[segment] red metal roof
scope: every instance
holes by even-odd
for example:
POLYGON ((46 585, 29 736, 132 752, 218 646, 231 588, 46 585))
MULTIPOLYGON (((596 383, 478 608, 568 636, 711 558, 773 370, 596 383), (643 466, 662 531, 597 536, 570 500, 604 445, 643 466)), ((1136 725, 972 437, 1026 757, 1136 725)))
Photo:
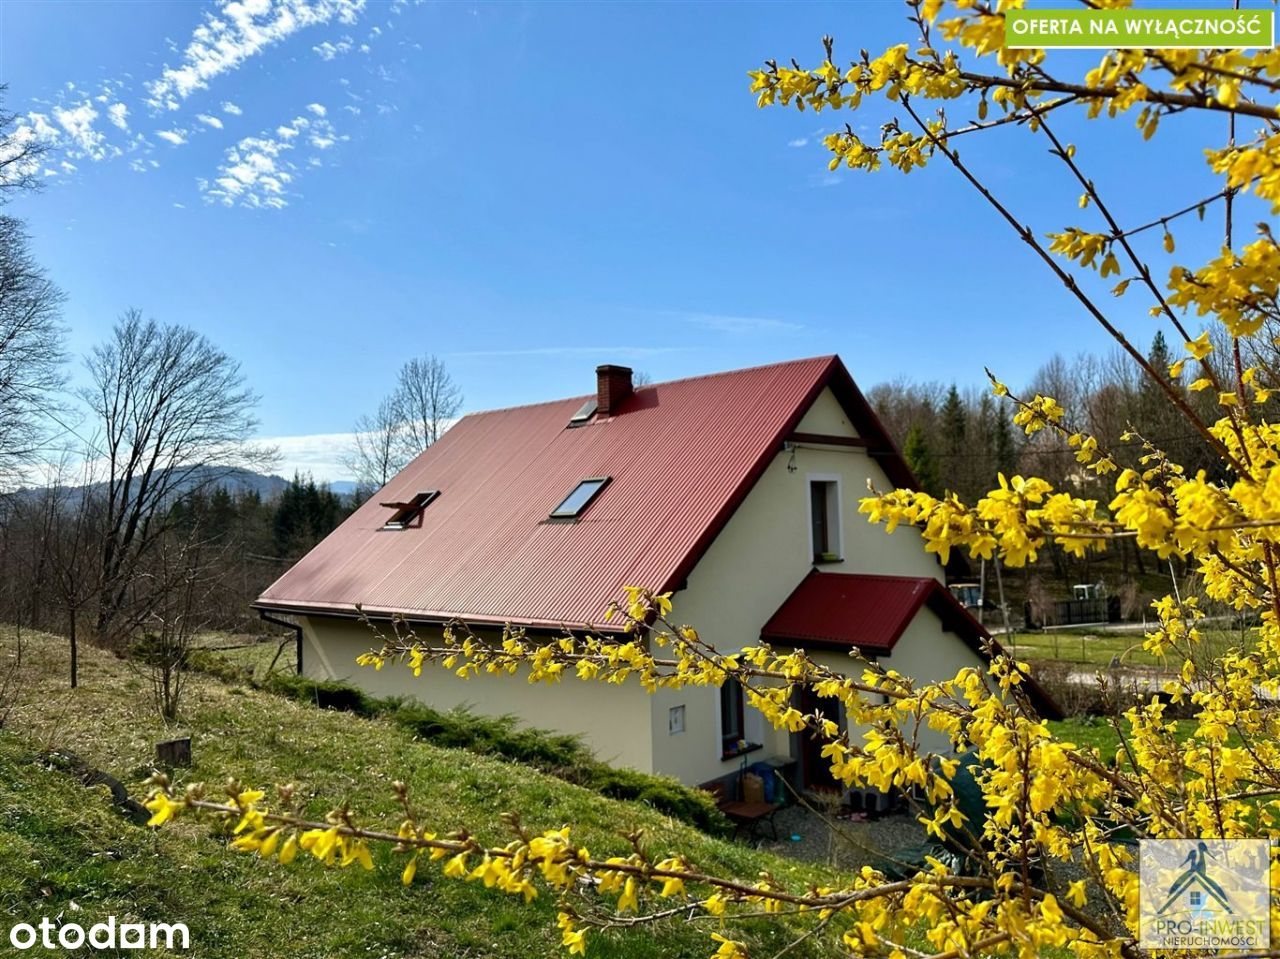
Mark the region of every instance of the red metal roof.
POLYGON ((812 570, 764 626, 761 635, 766 640, 820 646, 856 647, 871 652, 890 652, 916 614, 937 590, 948 592, 933 578, 828 573, 812 570))
POLYGON ((604 610, 626 584, 673 590, 682 582, 823 388, 830 386, 894 484, 915 485, 912 476, 837 356, 822 357, 641 387, 613 414, 570 429, 568 422, 587 396, 466 416, 261 595, 259 606, 298 612, 350 613, 358 603, 372 614, 398 613, 428 621, 456 618, 537 626, 600 624, 604 610), (582 479, 606 476, 613 479, 575 522, 548 521, 548 515, 582 479), (382 503, 409 501, 417 492, 439 490, 416 524, 399 531, 381 529, 390 512, 382 503))
MULTIPOLYGON (((824 573, 814 568, 783 603, 760 632, 763 640, 787 646, 848 649, 855 647, 869 654, 890 654, 912 620, 926 604, 941 619, 944 635, 953 634, 985 657, 985 643, 998 655, 1004 650, 944 585, 931 578, 833 573, 824 573)), ((1043 718, 1062 718, 1062 710, 1030 674, 1024 677, 1030 698, 1043 718)))

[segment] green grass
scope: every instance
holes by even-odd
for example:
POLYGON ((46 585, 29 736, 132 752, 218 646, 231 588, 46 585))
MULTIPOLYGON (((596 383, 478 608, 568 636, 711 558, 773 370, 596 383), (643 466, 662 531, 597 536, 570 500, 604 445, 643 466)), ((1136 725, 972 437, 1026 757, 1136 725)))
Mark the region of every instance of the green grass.
POLYGON ((613 767, 598 760, 579 737, 524 727, 515 716, 487 717, 459 707, 443 712, 406 697, 375 697, 348 683, 316 680, 270 669, 272 661, 260 656, 261 666, 234 656, 239 650, 227 653, 196 653, 189 659, 192 666, 227 681, 242 682, 323 709, 337 709, 368 718, 383 719, 406 730, 419 739, 437 745, 491 755, 528 765, 558 778, 616 799, 637 800, 713 835, 730 835, 733 827, 706 791, 686 786, 677 779, 613 767))
MULTIPOLYGON (((1095 749, 1103 760, 1112 760, 1120 746, 1120 738, 1111 722, 1106 717, 1074 717, 1059 721, 1050 721, 1048 725, 1055 736, 1063 740, 1073 742, 1083 747, 1095 749)), ((1191 737, 1198 725, 1195 719, 1175 720, 1175 737, 1180 743, 1191 737)), ((1236 730, 1228 730, 1226 745, 1235 748, 1243 744, 1236 730)), ((1120 718, 1120 729, 1128 733, 1128 723, 1120 718)))
MULTIPOLYGON (((103 788, 88 788, 37 758, 47 748, 65 749, 122 780, 135 796, 151 771, 155 742, 179 732, 191 733, 196 767, 177 778, 215 783, 230 775, 252 784, 296 781, 312 797, 308 811, 319 816, 337 802, 349 801, 364 822, 398 822, 389 786, 397 778, 408 782, 422 821, 442 831, 466 825, 483 841, 505 842, 500 812, 517 810, 535 830, 573 823, 576 834, 597 856, 625 852, 624 830, 642 829, 655 854, 680 850, 701 868, 751 879, 764 869, 798 884, 829 878, 825 870, 711 837, 643 804, 611 800, 514 762, 423 743, 395 723, 310 707, 283 697, 192 675, 179 730, 165 728, 154 714, 147 678, 121 661, 91 648, 81 651, 81 689, 66 688, 64 642, 51 637, 28 637, 28 680, 0 738, 0 912, 24 922, 79 907, 75 920, 87 926, 110 914, 133 921, 181 921, 192 929, 192 954, 205 957, 522 957, 560 955, 552 895, 545 890, 530 907, 477 885, 444 879, 435 867, 422 867, 414 887, 400 886, 398 857, 380 848, 375 872, 329 870, 301 860, 289 868, 230 851, 222 838, 193 822, 154 832, 134 825, 113 809, 103 788)), ((710 954, 709 924, 672 921, 643 930, 594 933, 588 955, 630 958, 710 954)), ((742 928, 754 954, 772 955, 795 935, 777 923, 753 923, 742 928)), ((815 936, 787 955, 816 956, 824 946, 815 936)), ((9 637, 0 629, 0 651, 9 637)))
MULTIPOLYGON (((1056 631, 1015 633, 1013 643, 1000 635, 996 636, 1004 646, 1021 658, 1029 660, 1051 660, 1107 667, 1117 655, 1124 664, 1132 666, 1152 666, 1175 670, 1181 667, 1183 656, 1171 653, 1163 659, 1143 650, 1143 634, 1139 632, 1123 633, 1091 632, 1087 630, 1056 631)), ((1199 648, 1206 659, 1216 658, 1234 646, 1251 645, 1253 636, 1247 631, 1208 627, 1202 630, 1203 639, 1199 648)))

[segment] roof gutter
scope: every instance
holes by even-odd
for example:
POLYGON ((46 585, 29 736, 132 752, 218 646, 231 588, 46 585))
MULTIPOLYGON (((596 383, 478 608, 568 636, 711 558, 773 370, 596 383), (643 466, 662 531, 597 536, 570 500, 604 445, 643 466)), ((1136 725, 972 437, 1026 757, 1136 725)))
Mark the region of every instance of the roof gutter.
POLYGON ((463 614, 445 616, 425 614, 415 615, 411 613, 362 611, 331 607, 266 603, 259 601, 251 604, 251 608, 258 610, 261 617, 269 622, 280 622, 266 615, 271 610, 287 615, 315 616, 353 620, 367 620, 381 622, 402 621, 411 625, 434 626, 444 627, 453 624, 461 624, 479 628, 498 629, 508 626, 517 627, 535 634, 562 635, 567 631, 587 631, 599 634, 623 633, 620 627, 588 624, 562 624, 470 616, 463 614))
POLYGON ((295 635, 296 665, 296 672, 300 677, 303 673, 303 645, 302 628, 300 624, 287 621, 272 615, 266 608, 253 604, 253 608, 258 610, 260 620, 293 630, 295 635))

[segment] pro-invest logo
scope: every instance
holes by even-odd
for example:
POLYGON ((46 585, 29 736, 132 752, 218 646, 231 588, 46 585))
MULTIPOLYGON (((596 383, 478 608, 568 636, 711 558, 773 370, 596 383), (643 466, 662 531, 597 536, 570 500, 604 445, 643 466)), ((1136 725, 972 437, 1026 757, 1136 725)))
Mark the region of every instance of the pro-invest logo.
POLYGON ((1140 852, 1140 885, 1141 947, 1147 950, 1231 950, 1268 949, 1270 940, 1269 917, 1269 844, 1267 840, 1194 839, 1190 840, 1143 840, 1140 852))

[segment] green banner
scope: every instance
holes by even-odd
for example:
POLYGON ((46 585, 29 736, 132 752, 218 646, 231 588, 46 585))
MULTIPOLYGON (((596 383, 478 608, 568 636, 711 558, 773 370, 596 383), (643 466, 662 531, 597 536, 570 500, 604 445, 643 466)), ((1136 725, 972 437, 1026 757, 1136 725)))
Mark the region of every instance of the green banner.
POLYGON ((1268 9, 1225 10, 1220 9, 1172 9, 1154 10, 1026 9, 1010 10, 1005 13, 1005 47, 1021 49, 1087 48, 1100 49, 1135 48, 1210 48, 1233 49, 1269 48, 1274 45, 1274 13, 1268 9))

